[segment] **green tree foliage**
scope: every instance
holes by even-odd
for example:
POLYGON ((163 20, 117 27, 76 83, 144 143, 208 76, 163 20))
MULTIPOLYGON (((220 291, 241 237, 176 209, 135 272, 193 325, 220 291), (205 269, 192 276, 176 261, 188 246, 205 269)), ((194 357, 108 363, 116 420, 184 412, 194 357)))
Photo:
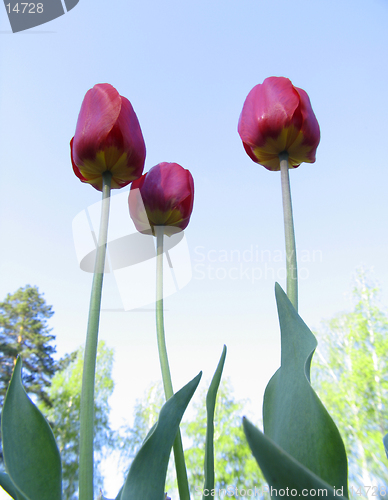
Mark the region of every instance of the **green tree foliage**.
POLYGON ((159 413, 165 401, 164 394, 161 381, 150 385, 144 395, 143 399, 137 401, 134 408, 134 420, 133 427, 127 427, 122 429, 125 435, 121 443, 121 461, 123 465, 123 470, 127 471, 131 462, 140 448, 145 438, 152 427, 158 420, 159 413))
MULTIPOLYGON (((215 417, 215 434, 214 438, 215 458, 215 490, 234 488, 249 490, 255 487, 260 489, 265 482, 246 440, 242 426, 242 417, 244 413, 244 401, 234 400, 231 382, 227 379, 222 381, 218 390, 215 417)), ((186 449, 185 454, 187 461, 189 482, 193 493, 203 490, 203 465, 206 430, 206 410, 204 402, 206 395, 204 390, 194 402, 194 416, 190 421, 183 424, 183 434, 190 444, 186 449)))
POLYGON ((47 325, 47 320, 53 315, 52 306, 48 306, 38 288, 27 285, 23 288, 19 288, 14 294, 8 294, 4 302, 0 302, 0 351, 2 355, 2 361, 0 367, 0 405, 2 406, 7 388, 17 356, 22 353, 23 361, 23 382, 27 393, 34 393, 40 401, 50 404, 46 389, 50 386, 50 380, 55 371, 55 362, 52 357, 56 350, 50 343, 55 339, 47 325))
MULTIPOLYGON (((377 306, 378 288, 368 282, 365 271, 358 271, 356 278, 356 285, 353 293, 356 304, 353 312, 339 315, 327 323, 323 332, 316 334, 319 343, 317 352, 314 357, 314 366, 312 370, 313 383, 323 402, 336 423, 344 440, 349 462, 349 483, 354 489, 375 484, 388 484, 387 464, 382 439, 388 431, 388 414, 386 407, 388 400, 388 318, 377 306)), ((360 492, 365 495, 363 488, 360 492)))
MULTIPOLYGON (((50 406, 51 402, 48 392, 52 377, 55 372, 55 362, 52 356, 55 352, 55 347, 50 344, 55 338, 48 327, 47 321, 53 314, 52 307, 46 304, 43 294, 40 294, 38 288, 28 285, 23 288, 19 288, 15 293, 7 295, 4 301, 0 303, 0 351, 1 355, 0 372, 0 409, 2 408, 9 381, 10 381, 17 355, 22 355, 23 361, 23 381, 26 391, 30 396, 35 395, 38 401, 43 402, 46 406, 50 406)), ((0 447, 0 464, 2 461, 2 453, 0 447)))
MULTIPOLYGON (((78 498, 78 456, 80 423, 79 419, 83 362, 83 349, 79 349, 73 356, 67 357, 67 361, 63 363, 63 369, 57 372, 53 378, 49 393, 50 398, 53 403, 51 408, 41 408, 44 412, 52 427, 61 455, 63 471, 63 500, 73 500, 78 498)), ((112 394, 114 387, 114 383, 112 379, 113 352, 101 340, 98 346, 95 393, 95 476, 96 492, 103 487, 103 478, 100 461, 114 449, 117 436, 115 432, 109 429, 109 398, 112 394)))
MULTIPOLYGON (((242 421, 244 402, 234 400, 231 386, 229 381, 222 381, 219 388, 216 406, 215 419, 215 489, 238 488, 260 488, 265 482, 247 444, 242 427, 242 421)), ((205 403, 206 393, 204 389, 195 397, 192 410, 188 409, 188 415, 181 424, 183 442, 190 489, 193 497, 201 497, 204 481, 204 455, 206 432, 206 412, 205 403)), ((122 457, 127 469, 129 465, 150 429, 156 423, 160 409, 164 402, 162 384, 152 384, 143 399, 138 401, 134 410, 134 424, 127 434, 126 439, 122 440, 122 457)), ((166 484, 166 488, 170 497, 175 487, 173 457, 171 457, 166 484)))

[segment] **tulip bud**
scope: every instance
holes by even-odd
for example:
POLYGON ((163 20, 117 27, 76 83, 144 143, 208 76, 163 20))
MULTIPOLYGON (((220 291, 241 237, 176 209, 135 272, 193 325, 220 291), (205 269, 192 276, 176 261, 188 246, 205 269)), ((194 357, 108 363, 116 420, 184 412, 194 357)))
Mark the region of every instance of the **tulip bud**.
POLYGON ((129 198, 129 205, 130 215, 138 231, 147 234, 155 234, 154 226, 164 226, 164 234, 169 236, 186 228, 189 222, 193 207, 194 189, 194 183, 191 173, 176 163, 167 163, 163 162, 155 166, 148 172, 132 183, 129 198))
POLYGON ((119 95, 116 89, 109 84, 97 84, 86 93, 80 111, 74 136, 70 143, 71 149, 71 158, 74 172, 81 181, 91 184, 97 190, 102 190, 102 174, 107 171, 112 173, 111 188, 120 188, 139 178, 143 171, 146 151, 143 137, 137 117, 128 99, 119 95))
POLYGON ((304 90, 294 87, 289 79, 282 77, 271 77, 264 80, 263 84, 259 84, 251 90, 246 99, 239 119, 238 132, 243 142, 244 148, 252 160, 271 170, 280 170, 279 154, 288 153, 289 167, 297 168, 302 162, 315 163, 315 153, 320 140, 320 131, 318 123, 312 109, 308 95, 304 90))

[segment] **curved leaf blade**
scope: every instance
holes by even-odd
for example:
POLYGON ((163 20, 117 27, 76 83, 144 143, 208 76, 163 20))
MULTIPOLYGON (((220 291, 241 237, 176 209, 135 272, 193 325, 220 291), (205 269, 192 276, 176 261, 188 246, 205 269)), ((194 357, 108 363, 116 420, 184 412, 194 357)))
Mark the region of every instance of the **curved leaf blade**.
POLYGON ((25 496, 24 498, 16 489, 8 475, 4 472, 0 471, 0 486, 15 500, 25 500, 25 496))
POLYGON ((347 500, 343 495, 345 489, 341 487, 334 488, 297 461, 269 438, 258 430, 251 422, 244 418, 243 425, 247 440, 252 452, 266 479, 270 488, 269 492, 272 498, 296 497, 311 498, 323 497, 328 499, 347 500))
POLYGON ((62 476, 60 456, 51 428, 41 413, 27 395, 23 387, 21 374, 22 364, 20 356, 16 363, 4 403, 1 422, 2 428, 4 462, 10 479, 18 492, 30 500, 58 500, 62 498, 61 488, 62 476))
POLYGON ((281 333, 281 366, 270 380, 265 391, 263 409, 264 433, 280 447, 297 461, 330 485, 339 488, 343 487, 344 495, 348 496, 347 477, 347 460, 343 441, 335 424, 310 384, 310 370, 311 360, 318 342, 314 336, 295 310, 287 296, 277 283, 275 287, 281 333))
MULTIPOLYGON (((211 382, 206 398, 207 422, 206 434, 205 451, 204 472, 205 478, 203 491, 210 491, 214 490, 215 475, 214 470, 214 417, 217 393, 221 379, 226 356, 227 349, 224 344, 222 354, 211 382)), ((207 500, 207 496, 203 495, 203 500, 207 500)))
POLYGON ((121 500, 121 495, 123 488, 122 486, 116 498, 114 499, 117 500, 121 500))
POLYGON ((160 413, 158 421, 143 443, 132 464, 120 496, 120 500, 164 500, 165 495, 164 490, 166 476, 169 458, 171 451, 183 414, 199 383, 202 373, 201 373, 169 399, 163 406, 160 413))
POLYGON ((387 434, 383 437, 383 441, 385 452, 388 459, 388 434, 387 434))

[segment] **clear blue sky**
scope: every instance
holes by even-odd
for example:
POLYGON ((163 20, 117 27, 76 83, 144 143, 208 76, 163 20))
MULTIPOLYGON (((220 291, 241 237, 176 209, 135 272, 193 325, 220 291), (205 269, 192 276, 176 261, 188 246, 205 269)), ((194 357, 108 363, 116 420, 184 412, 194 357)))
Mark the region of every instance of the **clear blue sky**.
MULTIPOLYGON (((284 286, 283 263, 275 260, 284 247, 280 183, 280 175, 253 163, 245 154, 236 128, 244 99, 253 86, 270 76, 285 76, 308 93, 322 131, 315 164, 304 164, 290 173, 300 271, 300 314, 310 327, 318 327, 321 320, 352 307, 346 293, 352 289, 352 275, 360 264, 373 269, 382 289, 382 306, 388 306, 387 163, 388 0, 229 0, 101 1, 81 0, 73 10, 54 21, 25 32, 12 35, 5 10, 0 10, 0 50, 1 232, 2 236, 0 298, 26 284, 37 285, 55 312, 50 324, 56 337, 59 356, 84 343, 92 275, 79 270, 72 235, 72 221, 77 214, 100 199, 100 193, 74 177, 68 149, 84 94, 96 83, 110 83, 132 102, 140 122, 147 147, 146 171, 161 161, 177 162, 192 172, 195 184, 194 212, 186 233, 193 269, 193 279, 184 289, 166 299, 166 331, 174 384, 177 389, 203 369, 205 381, 211 377, 225 342, 229 350, 224 374, 231 377, 238 398, 250 397, 253 418, 260 419, 263 388, 279 364, 279 333, 274 295, 274 277, 284 286), (235 256, 251 249, 259 252, 258 260, 239 262, 235 256), (246 274, 233 280, 230 269, 241 264, 246 274), (214 268, 200 274, 199 260, 214 268), (261 269, 262 277, 253 282, 254 269, 261 269)), ((116 350, 115 378, 117 388, 112 403, 115 424, 122 416, 131 419, 133 402, 149 383, 159 377, 153 312, 104 313, 101 319, 100 337, 116 350)), ((120 307, 118 291, 113 277, 107 277, 103 307, 120 307)))

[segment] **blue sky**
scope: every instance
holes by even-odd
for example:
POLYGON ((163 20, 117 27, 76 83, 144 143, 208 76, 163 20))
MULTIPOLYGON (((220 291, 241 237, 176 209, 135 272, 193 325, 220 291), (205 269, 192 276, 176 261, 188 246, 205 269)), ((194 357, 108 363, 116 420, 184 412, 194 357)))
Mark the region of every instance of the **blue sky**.
MULTIPOLYGON (((174 385, 177 389, 202 370, 207 381, 214 371, 224 343, 229 347, 224 375, 230 376, 238 398, 250 397, 252 419, 260 419, 263 388, 280 363, 279 332, 274 294, 275 278, 284 286, 284 236, 279 175, 252 162, 244 151, 236 127, 245 97, 253 86, 270 76, 285 76, 308 93, 322 131, 315 164, 304 164, 290 173, 300 273, 299 313, 311 328, 318 327, 321 320, 351 307, 352 275, 360 264, 372 269, 382 289, 382 307, 388 306, 387 167, 387 32, 388 2, 384 0, 314 0, 242 0, 210 1, 147 0, 139 2, 81 0, 73 10, 50 23, 13 35, 4 9, 0 15, 0 50, 1 232, 2 236, 0 298, 26 284, 37 285, 56 313, 50 321, 60 356, 84 343, 92 275, 79 269, 72 234, 72 221, 77 214, 100 200, 100 193, 74 177, 68 149, 85 92, 95 84, 108 82, 131 101, 139 120, 147 146, 146 171, 161 161, 177 162, 191 171, 196 186, 193 216, 185 233, 194 275, 188 286, 165 300, 167 339, 174 385), (230 269, 243 267, 241 276, 230 269), (258 257, 248 260, 251 251, 258 257)), ((153 312, 104 312, 101 318, 100 337, 116 350, 115 378, 116 391, 112 401, 114 424, 132 416, 132 404, 159 375, 153 312)), ((103 307, 120 307, 120 297, 114 278, 106 276, 103 307)))

